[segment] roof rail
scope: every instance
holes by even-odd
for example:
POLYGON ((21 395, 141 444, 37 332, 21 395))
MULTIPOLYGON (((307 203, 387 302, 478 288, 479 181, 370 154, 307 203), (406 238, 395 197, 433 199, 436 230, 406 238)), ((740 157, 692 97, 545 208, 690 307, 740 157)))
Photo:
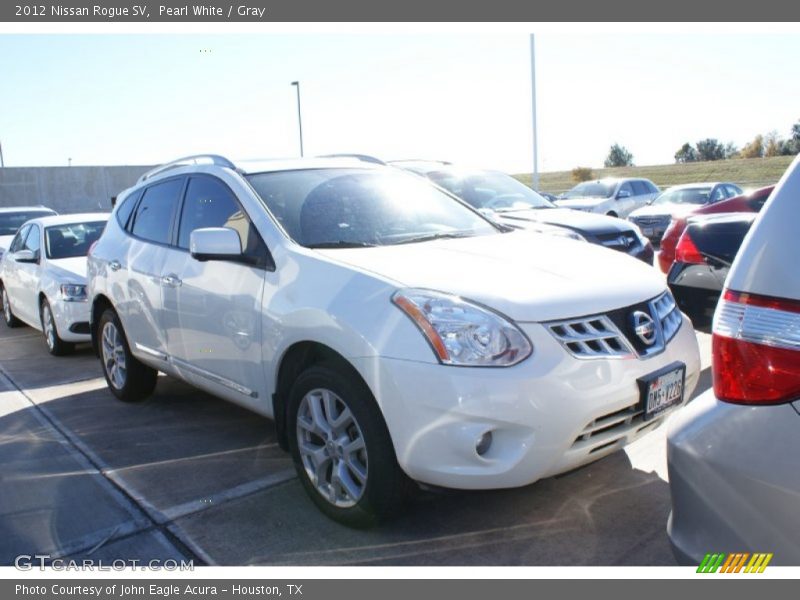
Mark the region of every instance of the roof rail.
POLYGON ((190 165, 209 164, 225 167, 236 170, 236 166, 228 159, 222 156, 213 154, 202 154, 198 155, 194 155, 181 158, 165 163, 146 172, 138 179, 138 184, 156 175, 171 169, 177 168, 190 165))

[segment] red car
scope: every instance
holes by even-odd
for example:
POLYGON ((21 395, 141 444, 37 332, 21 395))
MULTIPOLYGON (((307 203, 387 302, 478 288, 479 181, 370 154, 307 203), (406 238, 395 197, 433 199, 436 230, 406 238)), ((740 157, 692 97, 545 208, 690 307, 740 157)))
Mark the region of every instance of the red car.
POLYGON ((675 258, 675 252, 678 241, 686 227, 688 218, 695 215, 734 212, 759 212, 775 186, 766 186, 746 195, 737 196, 712 204, 701 206, 677 218, 673 218, 662 236, 658 258, 660 268, 664 273, 668 273, 675 258))

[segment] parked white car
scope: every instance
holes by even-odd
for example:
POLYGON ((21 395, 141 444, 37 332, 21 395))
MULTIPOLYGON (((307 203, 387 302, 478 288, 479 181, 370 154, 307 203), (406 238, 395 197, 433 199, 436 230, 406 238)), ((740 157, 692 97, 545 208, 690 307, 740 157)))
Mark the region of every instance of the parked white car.
POLYGON ((56 215, 56 212, 48 208, 40 206, 19 206, 15 207, 4 207, 0 208, 0 258, 8 248, 21 225, 31 219, 44 216, 56 215))
POLYGON ((634 178, 606 178, 600 180, 581 182, 570 190, 559 197, 556 202, 559 207, 568 208, 623 218, 627 217, 631 212, 646 205, 661 193, 659 188, 648 179, 634 178))
POLYGON ((291 451, 301 482, 321 511, 346 524, 364 526, 397 510, 410 480, 450 488, 481 489, 521 486, 601 458, 651 430, 688 398, 697 382, 701 362, 691 323, 679 312, 662 278, 652 268, 619 252, 562 238, 503 228, 424 179, 395 169, 352 160, 324 159, 235 164, 218 156, 188 158, 157 168, 120 196, 112 218, 89 258, 89 293, 92 305, 92 332, 111 392, 124 401, 140 400, 153 392, 159 370, 274 419, 281 444, 291 451))
POLYGON ((18 230, 0 264, 0 292, 4 320, 7 326, 14 327, 23 322, 43 332, 49 353, 61 356, 71 351, 75 342, 89 342, 89 307, 86 291, 87 252, 92 244, 100 237, 109 215, 105 213, 87 213, 36 218, 27 222, 18 230))

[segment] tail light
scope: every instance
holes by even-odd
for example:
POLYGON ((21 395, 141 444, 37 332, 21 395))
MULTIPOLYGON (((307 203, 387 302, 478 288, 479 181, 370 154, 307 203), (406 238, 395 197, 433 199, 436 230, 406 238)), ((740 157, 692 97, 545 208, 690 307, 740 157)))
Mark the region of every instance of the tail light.
POLYGON ((778 404, 790 402, 800 398, 800 301, 737 292, 726 290, 717 308, 714 320, 712 341, 713 381, 715 394, 720 400, 740 404, 778 404))
POLYGON ((686 219, 682 218, 673 218, 670 222, 665 231, 662 237, 662 242, 667 239, 676 238, 682 233, 686 226, 686 219))
POLYGON ((694 264, 701 264, 705 263, 704 257, 700 252, 691 236, 690 231, 687 229, 681 236, 676 247, 675 254, 675 262, 694 264))

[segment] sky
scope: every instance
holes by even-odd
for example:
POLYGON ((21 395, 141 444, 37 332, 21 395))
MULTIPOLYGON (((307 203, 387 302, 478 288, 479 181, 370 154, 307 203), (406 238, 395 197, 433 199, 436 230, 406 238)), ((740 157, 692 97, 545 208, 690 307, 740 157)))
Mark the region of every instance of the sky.
MULTIPOLYGON (((371 154, 384 159, 427 158, 518 173, 532 170, 532 134, 530 37, 524 33, 441 33, 409 34, 268 33, 92 35, 0 34, 0 137, 6 166, 125 164, 154 164, 194 153, 215 152, 234 159, 299 156, 296 94, 290 82, 300 81, 305 155, 347 152, 371 154)), ((588 33, 568 31, 536 34, 536 64, 539 166, 542 172, 585 166, 600 168, 612 142, 628 147, 638 165, 671 163, 679 146, 711 136, 741 147, 757 134, 776 130, 784 137, 800 118, 799 33, 588 33)))

